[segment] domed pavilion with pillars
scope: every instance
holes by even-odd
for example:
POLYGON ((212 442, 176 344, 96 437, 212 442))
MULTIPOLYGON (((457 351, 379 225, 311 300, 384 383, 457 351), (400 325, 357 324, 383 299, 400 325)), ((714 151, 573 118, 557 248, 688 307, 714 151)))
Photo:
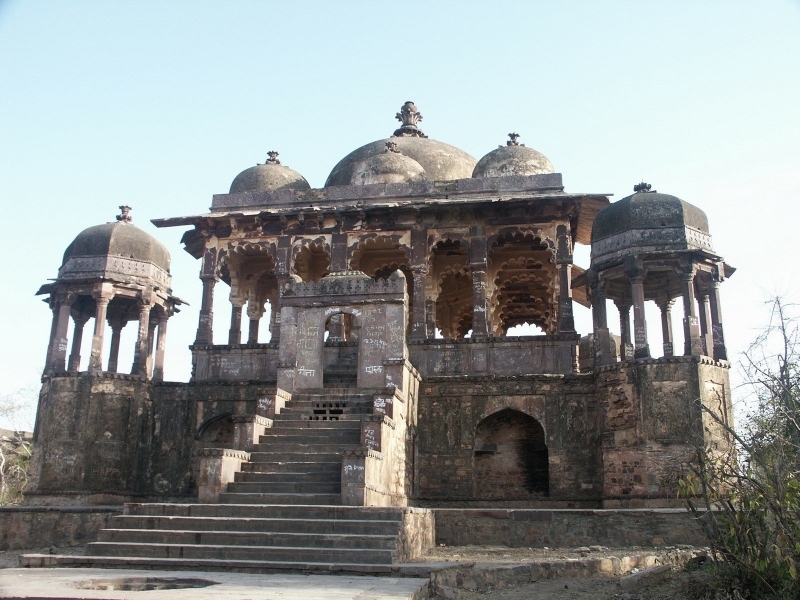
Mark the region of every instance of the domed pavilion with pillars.
MULTIPOLYGON (((43 287, 55 315, 37 420, 33 475, 26 501, 39 504, 138 501, 257 505, 259 518, 290 509, 300 525, 321 505, 357 511, 369 506, 400 507, 417 520, 422 547, 432 544, 427 508, 660 508, 676 506, 676 476, 701 445, 722 446, 730 443, 708 412, 731 424, 730 389, 718 285, 734 271, 713 251, 706 214, 688 203, 640 184, 632 196, 611 204, 607 193, 566 192, 561 175, 545 155, 520 143, 518 133, 479 159, 422 133, 419 108, 407 101, 395 116, 402 124, 391 136, 359 147, 335 164, 323 188, 314 188, 270 150, 268 160, 237 175, 227 193, 213 195, 209 212, 152 221, 158 228, 184 227, 183 248, 198 260, 202 292, 189 382, 161 382, 165 323, 180 301, 170 293, 169 256, 164 247, 129 223, 125 207, 117 222, 86 229, 68 249, 57 280, 43 287), (116 341, 104 372, 101 353, 106 320, 115 336, 127 320, 139 320, 134 375, 116 375, 116 341), (651 356, 643 306, 651 299, 662 308, 664 356, 651 356), (573 317, 576 304, 592 308, 594 343, 582 342, 573 317), (96 320, 88 372, 80 371, 81 328, 92 315, 96 320), (683 298, 685 349, 674 348, 671 309, 676 298, 683 298), (609 300, 619 307, 621 338, 610 335, 606 310, 609 300), (577 244, 592 245, 587 271, 572 262, 577 244), (215 305, 230 302, 230 322, 215 323, 215 305), (158 323, 156 363, 149 379, 154 323, 158 323), (69 319, 75 320, 72 358, 67 362, 69 319), (515 335, 524 324, 531 335, 515 335)), ((146 551, 126 546, 121 534, 109 533, 106 545, 92 546, 85 559, 146 551)), ((232 519, 243 513, 217 506, 198 510, 232 519)), ((262 547, 253 558, 272 569, 262 547)), ((225 551, 220 550, 212 565, 225 568, 225 551)), ((174 542, 190 556, 195 542, 174 542)), ((161 507, 140 514, 174 514, 161 507)), ((397 551, 406 558, 421 549, 397 551)))
POLYGON ((79 234, 66 250, 56 279, 40 288, 36 295, 48 295, 46 300, 53 311, 53 320, 44 373, 79 372, 82 361, 80 353, 85 324, 94 317, 94 326, 87 372, 117 373, 121 331, 130 320, 138 322, 138 331, 131 374, 161 380, 163 376, 167 323, 182 301, 171 294, 170 254, 160 242, 131 223, 130 207, 122 206, 116 221, 88 228, 79 234), (110 352, 104 367, 103 353, 107 322, 111 330, 110 352), (67 358, 70 318, 73 322, 71 350, 67 358))
POLYGON ((596 348, 596 364, 609 364, 616 361, 616 357, 607 352, 608 327, 605 306, 606 300, 612 300, 619 310, 621 337, 619 355, 625 358, 649 358, 651 354, 645 317, 645 301, 653 300, 661 312, 663 356, 685 355, 707 356, 719 360, 727 360, 723 331, 719 290, 721 282, 734 272, 712 248, 707 216, 700 209, 673 196, 652 191, 650 184, 640 183, 634 187, 635 193, 600 211, 595 219, 592 232, 591 268, 586 274, 592 299, 596 348), (684 349, 674 349, 671 311, 676 298, 682 298, 684 349), (633 308, 633 344, 631 338, 630 317, 633 308))

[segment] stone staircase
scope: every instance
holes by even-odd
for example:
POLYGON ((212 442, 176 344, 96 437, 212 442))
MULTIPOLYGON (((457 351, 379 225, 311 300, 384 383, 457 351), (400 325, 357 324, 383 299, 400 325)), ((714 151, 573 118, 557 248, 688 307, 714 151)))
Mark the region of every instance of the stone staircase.
POLYGON ((250 453, 250 462, 246 463, 225 492, 220 495, 220 502, 228 504, 281 504, 336 505, 341 504, 341 456, 344 451, 360 448, 361 417, 372 413, 372 394, 343 387, 296 395, 281 411, 250 453))
POLYGON ((59 556, 42 559, 45 564, 71 566, 269 571, 335 572, 340 570, 370 573, 391 572, 390 565, 407 560, 420 552, 415 545, 433 545, 432 514, 423 508, 341 506, 342 452, 360 448, 361 417, 372 414, 373 390, 334 388, 298 394, 285 406, 250 453, 250 462, 244 463, 216 504, 127 504, 123 515, 113 518, 113 527, 101 531, 97 542, 87 544, 85 556, 59 556))

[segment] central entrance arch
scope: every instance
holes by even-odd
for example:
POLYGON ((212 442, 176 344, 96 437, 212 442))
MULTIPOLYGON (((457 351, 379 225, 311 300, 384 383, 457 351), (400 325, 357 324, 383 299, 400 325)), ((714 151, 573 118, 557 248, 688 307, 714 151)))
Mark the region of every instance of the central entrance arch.
POLYGON ((475 494, 477 500, 514 500, 533 499, 549 496, 549 461, 543 426, 535 419, 520 411, 507 408, 486 417, 477 425, 475 440, 475 471, 476 477, 475 494))

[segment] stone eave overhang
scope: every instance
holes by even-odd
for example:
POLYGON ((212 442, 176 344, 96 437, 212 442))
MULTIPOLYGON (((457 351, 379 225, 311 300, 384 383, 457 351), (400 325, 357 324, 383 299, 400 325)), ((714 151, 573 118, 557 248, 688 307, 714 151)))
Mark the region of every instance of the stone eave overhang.
POLYGON ((592 223, 596 214, 609 204, 609 194, 570 194, 562 192, 545 192, 537 191, 501 193, 489 196, 485 193, 475 194, 456 194, 423 197, 415 196, 373 198, 368 203, 361 199, 352 199, 342 202, 325 202, 319 201, 313 204, 296 205, 256 206, 249 208, 236 208, 180 217, 153 219, 152 223, 157 227, 203 226, 216 220, 223 220, 257 218, 267 219, 294 216, 301 213, 334 214, 341 215, 379 210, 414 209, 422 212, 438 210, 449 205, 456 206, 536 201, 541 202, 579 202, 578 212, 571 219, 576 243, 590 244, 592 223))

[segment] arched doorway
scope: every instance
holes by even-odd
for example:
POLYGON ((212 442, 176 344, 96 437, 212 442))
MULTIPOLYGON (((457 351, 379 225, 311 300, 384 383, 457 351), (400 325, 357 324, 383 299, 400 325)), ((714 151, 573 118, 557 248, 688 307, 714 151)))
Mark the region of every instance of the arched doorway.
POLYGON ((511 409, 504 409, 483 419, 476 428, 475 447, 476 498, 484 500, 511 500, 534 499, 549 496, 549 469, 548 454, 543 427, 537 420, 522 412, 511 409))

